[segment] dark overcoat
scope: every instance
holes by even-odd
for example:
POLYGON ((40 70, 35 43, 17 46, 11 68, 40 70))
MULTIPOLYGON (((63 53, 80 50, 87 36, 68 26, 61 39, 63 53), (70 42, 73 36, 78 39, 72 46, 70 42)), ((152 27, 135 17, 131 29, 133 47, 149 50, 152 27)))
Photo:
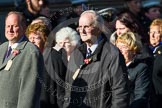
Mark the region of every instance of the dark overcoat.
POLYGON ((83 44, 73 52, 70 58, 68 65, 66 77, 66 81, 65 96, 64 108, 128 108, 129 98, 128 94, 127 79, 127 72, 123 56, 121 54, 116 47, 111 44, 110 44, 105 38, 100 41, 98 46, 93 55, 88 59, 86 59, 85 60, 86 53, 87 47, 86 49, 86 44, 83 44), (79 68, 80 70, 78 74, 77 76, 76 74, 79 68), (74 75, 75 73, 76 77, 75 79, 74 75), (86 64, 84 61, 86 60, 86 64), (89 61, 88 63, 87 60, 89 61))

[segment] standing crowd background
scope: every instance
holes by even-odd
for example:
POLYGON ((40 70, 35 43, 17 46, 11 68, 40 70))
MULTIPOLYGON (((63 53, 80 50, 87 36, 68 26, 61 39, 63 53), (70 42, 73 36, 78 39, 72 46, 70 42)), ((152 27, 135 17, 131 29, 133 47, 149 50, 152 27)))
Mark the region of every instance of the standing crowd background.
POLYGON ((0 44, 0 103, 3 108, 162 108, 162 53, 162 25, 161 10, 162 6, 160 0, 125 0, 122 9, 116 9, 112 7, 108 7, 99 11, 86 8, 86 1, 82 0, 79 2, 72 4, 73 8, 72 12, 62 16, 58 11, 56 15, 50 14, 49 4, 47 0, 25 0, 25 7, 16 8, 8 13, 5 20, 5 36, 8 41, 0 44))

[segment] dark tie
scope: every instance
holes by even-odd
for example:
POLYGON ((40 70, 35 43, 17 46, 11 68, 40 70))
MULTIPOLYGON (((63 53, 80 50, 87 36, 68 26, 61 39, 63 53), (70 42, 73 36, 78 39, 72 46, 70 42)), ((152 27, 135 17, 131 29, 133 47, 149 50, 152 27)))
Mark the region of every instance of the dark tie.
POLYGON ((12 50, 11 45, 8 49, 8 50, 6 54, 6 58, 8 58, 10 55, 12 50))
POLYGON ((88 47, 87 56, 88 57, 90 57, 92 53, 91 49, 89 48, 88 47))

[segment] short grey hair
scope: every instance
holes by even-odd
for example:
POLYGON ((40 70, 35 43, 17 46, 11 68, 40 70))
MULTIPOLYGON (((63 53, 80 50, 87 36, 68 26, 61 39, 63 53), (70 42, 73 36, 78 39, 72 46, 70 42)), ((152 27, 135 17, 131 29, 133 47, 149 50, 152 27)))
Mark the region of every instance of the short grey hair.
POLYGON ((19 18, 20 23, 22 27, 26 29, 27 26, 26 19, 22 12, 14 11, 10 11, 7 15, 5 19, 5 21, 8 17, 9 16, 13 14, 17 15, 19 18))
POLYGON ((99 15, 96 11, 92 10, 86 10, 88 11, 84 11, 81 15, 81 16, 87 13, 91 13, 94 17, 93 18, 93 23, 94 21, 93 25, 96 27, 99 27, 100 29, 100 25, 104 24, 104 21, 101 15, 99 15))
POLYGON ((76 46, 80 44, 80 37, 77 32, 73 29, 69 27, 64 27, 62 28, 57 32, 55 36, 57 44, 60 40, 67 38, 68 37, 71 43, 76 46))
POLYGON ((105 22, 103 18, 97 11, 91 10, 87 10, 83 12, 80 16, 80 17, 84 15, 85 14, 89 13, 92 14, 93 18, 93 26, 99 28, 101 32, 105 33, 106 35, 110 35, 111 32, 110 31, 105 25, 104 22, 105 22))

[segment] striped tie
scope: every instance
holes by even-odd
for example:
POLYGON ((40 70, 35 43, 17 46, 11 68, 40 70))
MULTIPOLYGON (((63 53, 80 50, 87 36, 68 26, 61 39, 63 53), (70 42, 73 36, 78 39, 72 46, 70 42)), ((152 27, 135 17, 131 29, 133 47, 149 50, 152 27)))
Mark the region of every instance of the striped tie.
POLYGON ((89 48, 88 47, 87 56, 88 57, 90 57, 92 53, 91 49, 89 48))

